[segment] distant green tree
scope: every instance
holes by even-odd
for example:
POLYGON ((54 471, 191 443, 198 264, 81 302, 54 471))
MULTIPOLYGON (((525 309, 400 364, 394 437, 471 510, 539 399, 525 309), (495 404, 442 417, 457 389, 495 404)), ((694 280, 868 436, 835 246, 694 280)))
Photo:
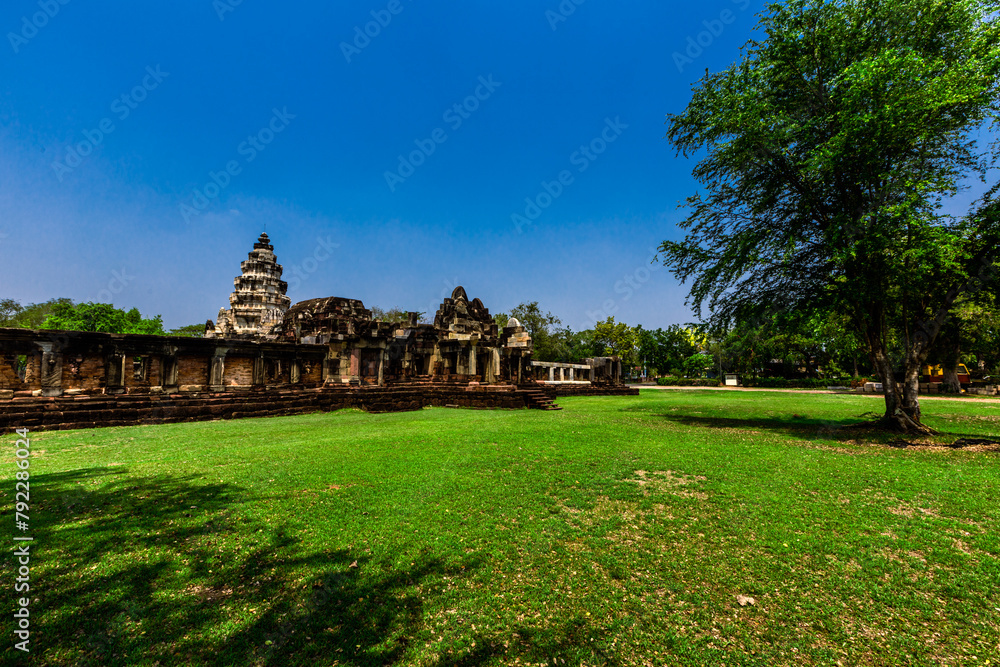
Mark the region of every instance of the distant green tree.
POLYGON ((595 343, 593 330, 587 330, 576 332, 567 327, 565 328, 556 328, 551 332, 549 340, 551 344, 552 358, 546 360, 568 363, 582 363, 585 359, 597 356, 602 356, 603 347, 595 343))
POLYGON ((0 327, 10 327, 16 318, 24 309, 19 302, 13 299, 0 299, 0 327))
POLYGON ((561 323, 560 319, 549 312, 542 313, 537 301, 522 303, 511 310, 510 315, 518 320, 526 329, 532 339, 533 347, 533 359, 540 361, 557 361, 558 351, 552 336, 554 328, 561 323))
POLYGON ((23 307, 14 299, 4 299, 0 304, 0 327, 38 329, 58 305, 73 305, 72 299, 64 298, 57 298, 41 303, 33 303, 23 307))
POLYGON ((595 323, 594 332, 595 341, 603 344, 610 355, 620 357, 624 366, 634 366, 636 347, 636 332, 632 327, 622 322, 616 323, 613 316, 609 316, 607 320, 595 323))
POLYGON ((665 329, 647 330, 636 326, 637 361, 641 364, 645 364, 648 372, 652 375, 666 375, 670 374, 683 375, 684 360, 699 350, 691 341, 689 331, 679 325, 675 324, 665 329))
MULTIPOLYGON (((370 307, 373 319, 388 323, 393 323, 408 322, 409 318, 409 312, 398 307, 393 307, 389 309, 383 309, 377 306, 370 307)), ((425 312, 418 312, 418 322, 423 322, 425 317, 425 312)))
POLYGON ((172 336, 193 337, 200 338, 204 336, 206 325, 204 324, 192 324, 186 326, 169 330, 168 334, 172 336))
POLYGON ((692 378, 700 378, 713 368, 713 361, 711 356, 698 352, 690 356, 684 361, 683 366, 686 376, 692 378))
POLYGON ((116 308, 112 305, 87 302, 79 304, 56 304, 51 313, 41 325, 41 329, 50 329, 115 333, 124 333, 165 335, 160 314, 148 319, 143 318, 137 308, 126 311, 116 308))

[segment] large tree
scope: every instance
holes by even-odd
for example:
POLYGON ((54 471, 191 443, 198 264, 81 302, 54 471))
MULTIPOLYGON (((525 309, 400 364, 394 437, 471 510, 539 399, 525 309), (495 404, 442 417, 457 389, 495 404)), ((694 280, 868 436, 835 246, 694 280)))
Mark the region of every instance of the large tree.
POLYGON ((616 323, 613 316, 609 316, 606 320, 596 322, 594 328, 594 341, 604 346, 605 350, 612 355, 620 357, 624 366, 629 367, 634 366, 637 341, 636 330, 623 322, 616 323))
POLYGON ((668 138, 682 155, 704 151, 693 173, 705 189, 687 200, 691 212, 682 225, 689 232, 682 242, 667 241, 660 247, 664 261, 681 280, 692 279, 690 299, 699 314, 707 306, 716 325, 778 313, 841 312, 847 314, 886 390, 885 422, 906 430, 923 431, 917 394, 919 369, 960 296, 982 288, 995 289, 1000 206, 992 196, 985 196, 967 217, 943 215, 942 205, 970 175, 987 176, 988 155, 971 138, 997 115, 1000 36, 996 19, 999 0, 791 0, 770 4, 760 17, 764 40, 747 44, 739 60, 721 73, 707 74, 694 86, 692 100, 682 113, 668 116, 668 138), (889 340, 894 331, 902 341, 902 384, 897 387, 889 340))

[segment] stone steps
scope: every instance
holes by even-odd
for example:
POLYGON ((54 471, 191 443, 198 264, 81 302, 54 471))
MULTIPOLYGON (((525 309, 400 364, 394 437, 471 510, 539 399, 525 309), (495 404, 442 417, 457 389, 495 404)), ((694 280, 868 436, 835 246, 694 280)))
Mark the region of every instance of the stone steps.
POLYGON ((545 395, 541 390, 535 389, 520 389, 516 392, 524 397, 525 403, 529 409, 551 410, 561 410, 562 408, 554 403, 552 399, 545 395))

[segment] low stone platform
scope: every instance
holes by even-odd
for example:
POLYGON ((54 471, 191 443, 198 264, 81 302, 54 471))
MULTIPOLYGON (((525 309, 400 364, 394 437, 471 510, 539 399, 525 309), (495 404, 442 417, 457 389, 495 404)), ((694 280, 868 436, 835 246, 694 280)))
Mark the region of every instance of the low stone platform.
MULTIPOLYGON (((286 388, 258 389, 243 392, 154 394, 86 395, 54 397, 24 396, 0 401, 0 433, 9 433, 18 428, 27 428, 32 431, 73 429, 301 414, 349 408, 357 408, 374 413, 416 410, 429 406, 495 409, 523 409, 531 407, 524 391, 513 385, 472 385, 428 383, 384 387, 336 385, 311 388, 286 388)), ((636 395, 639 391, 623 387, 583 387, 540 388, 549 398, 568 395, 636 395)))

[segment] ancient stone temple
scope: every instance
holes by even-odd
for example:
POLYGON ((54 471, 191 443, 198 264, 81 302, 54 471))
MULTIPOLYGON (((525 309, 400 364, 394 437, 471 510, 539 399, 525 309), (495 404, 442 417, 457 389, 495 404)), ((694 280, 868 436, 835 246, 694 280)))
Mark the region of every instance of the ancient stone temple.
POLYGON ((290 303, 290 298, 286 296, 287 283, 281 279, 283 268, 278 264, 267 234, 262 233, 245 261, 241 263, 241 275, 234 279, 234 290, 230 297, 230 309, 220 308, 217 323, 211 333, 215 336, 226 337, 246 335, 255 336, 262 335, 281 320, 290 303))
POLYGON ((559 409, 551 401, 566 395, 619 395, 639 393, 621 384, 621 362, 616 358, 589 359, 583 364, 532 362, 532 337, 514 317, 501 327, 478 298, 470 299, 462 286, 441 302, 432 323, 421 323, 412 311, 403 322, 376 320, 360 300, 337 297, 313 298, 291 306, 270 239, 262 233, 236 279, 230 309, 221 309, 217 325, 208 320, 204 338, 0 328, 0 434, 16 428, 53 429, 304 413, 354 407, 376 412, 420 409, 425 406, 559 409))

